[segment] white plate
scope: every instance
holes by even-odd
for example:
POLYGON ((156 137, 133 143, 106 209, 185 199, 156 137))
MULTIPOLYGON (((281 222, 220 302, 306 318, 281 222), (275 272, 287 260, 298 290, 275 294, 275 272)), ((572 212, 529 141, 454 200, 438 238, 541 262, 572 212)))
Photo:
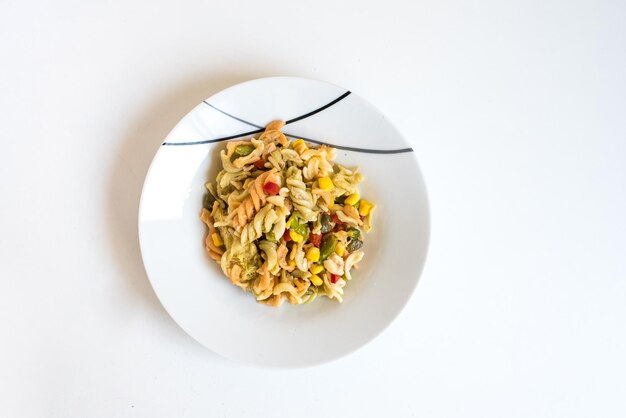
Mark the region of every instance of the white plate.
POLYGON ((408 143, 380 111, 356 95, 342 88, 324 82, 292 77, 274 77, 254 80, 233 86, 205 100, 182 119, 169 135, 154 158, 144 184, 139 213, 139 231, 143 260, 152 285, 165 309, 184 330, 203 345, 227 358, 257 365, 292 367, 306 366, 329 361, 348 354, 370 341, 390 324, 408 301, 416 285, 426 258, 429 233, 429 216, 426 190, 415 156, 408 143), (232 285, 204 250, 205 227, 199 218, 206 181, 217 174, 219 163, 218 154, 227 138, 247 137, 269 122, 277 119, 288 121, 282 132, 295 137, 324 142, 338 147, 336 162, 349 166, 359 166, 365 178, 360 187, 361 194, 376 204, 373 231, 365 237, 365 256, 346 287, 343 304, 320 297, 309 305, 270 307, 257 303, 251 295, 232 285))

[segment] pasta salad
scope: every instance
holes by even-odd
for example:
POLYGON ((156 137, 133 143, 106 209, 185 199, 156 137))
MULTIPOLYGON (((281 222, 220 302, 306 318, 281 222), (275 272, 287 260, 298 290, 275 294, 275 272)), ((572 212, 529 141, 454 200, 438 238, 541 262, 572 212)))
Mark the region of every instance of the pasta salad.
POLYGON ((290 141, 281 131, 284 121, 272 121, 258 138, 228 142, 220 154, 222 168, 214 182, 208 182, 201 218, 208 228, 205 246, 208 255, 215 260, 232 283, 253 294, 257 301, 272 306, 280 306, 285 299, 294 304, 310 303, 321 295, 341 302, 345 286, 352 278, 351 272, 363 258, 362 246, 364 233, 371 231, 374 204, 358 196, 357 186, 363 179, 358 169, 349 169, 334 162, 335 149, 325 145, 313 147, 301 139, 290 141))

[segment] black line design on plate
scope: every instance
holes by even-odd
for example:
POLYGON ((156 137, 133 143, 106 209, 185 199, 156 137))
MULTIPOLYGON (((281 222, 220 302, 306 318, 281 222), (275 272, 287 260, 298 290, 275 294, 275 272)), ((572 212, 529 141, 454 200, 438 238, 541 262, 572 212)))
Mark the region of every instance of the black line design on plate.
MULTIPOLYGON (((258 128, 257 130, 242 133, 235 135, 217 138, 216 139, 197 141, 189 142, 171 143, 165 142, 161 145, 169 146, 198 145, 219 142, 240 137, 251 135, 264 131, 264 128, 250 122, 245 121, 217 108, 205 101, 203 102, 221 113, 222 113, 239 121, 258 128)), ((286 125, 311 116, 335 104, 346 97, 352 92, 346 91, 345 93, 327 104, 306 114, 289 120, 285 122, 286 125)))
POLYGON ((264 131, 264 129, 259 129, 247 132, 234 135, 217 138, 215 139, 198 141, 188 142, 182 142, 172 143, 164 142, 161 146, 175 146, 196 145, 207 144, 211 143, 220 142, 227 140, 239 138, 254 134, 259 133, 264 131))
MULTIPOLYGON (((396 150, 375 150, 358 148, 343 146, 335 145, 320 141, 309 138, 304 137, 300 135, 289 134, 284 132, 285 136, 296 139, 303 139, 303 140, 321 145, 326 145, 338 149, 361 152, 387 154, 407 152, 413 152, 412 148, 408 148, 396 150)), ((253 123, 235 116, 223 110, 218 108, 207 101, 202 101, 207 105, 219 112, 231 118, 253 127, 258 128, 262 128, 262 127, 253 123)))
POLYGON ((323 106, 315 110, 308 113, 292 119, 286 121, 285 124, 287 125, 292 123, 309 117, 320 112, 342 100, 346 97, 351 93, 350 91, 346 91, 346 92, 334 100, 323 106))
POLYGON ((392 154, 401 153, 411 152, 415 151, 411 148, 407 148, 388 150, 378 150, 336 145, 325 142, 312 139, 297 135, 293 135, 285 133, 284 134, 288 137, 296 139, 300 139, 320 145, 326 145, 337 149, 351 151, 366 153, 379 154, 392 154))
MULTIPOLYGON (((264 128, 258 125, 240 118, 218 108, 205 100, 202 102, 217 111, 233 119, 259 129, 245 133, 208 140, 190 142, 170 143, 165 142, 161 145, 173 146, 194 145, 213 143, 238 138, 263 132, 264 128)), ((300 135, 289 134, 284 132, 285 136, 292 138, 300 139, 321 145, 326 145, 338 149, 358 152, 378 154, 389 154, 413 152, 413 148, 409 148, 390 150, 377 150, 335 145, 320 141, 304 137, 300 135)), ((328 108, 348 96, 352 92, 348 91, 322 107, 321 107, 298 117, 286 121, 285 125, 307 118, 328 108)))
POLYGON ((263 129, 263 127, 250 122, 242 119, 224 111, 216 107, 210 103, 205 100, 202 102, 204 103, 210 107, 223 114, 233 119, 241 122, 248 125, 259 129, 263 129))

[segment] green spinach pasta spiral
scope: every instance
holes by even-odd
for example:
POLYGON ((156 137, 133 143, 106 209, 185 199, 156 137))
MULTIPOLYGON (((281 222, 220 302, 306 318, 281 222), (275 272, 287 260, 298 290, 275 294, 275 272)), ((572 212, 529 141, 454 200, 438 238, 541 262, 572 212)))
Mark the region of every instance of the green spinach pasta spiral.
POLYGON ((279 306, 285 299, 293 304, 312 303, 319 295, 342 302, 345 284, 352 279, 351 269, 356 267, 365 255, 361 249, 364 233, 370 231, 374 205, 358 195, 357 186, 363 179, 357 169, 351 170, 333 162, 336 149, 327 146, 311 147, 301 139, 290 142, 281 131, 284 121, 272 121, 258 138, 229 142, 220 154, 222 169, 214 181, 208 183, 201 218, 208 228, 205 246, 208 255, 215 260, 232 283, 253 294, 257 301, 272 306, 279 306))

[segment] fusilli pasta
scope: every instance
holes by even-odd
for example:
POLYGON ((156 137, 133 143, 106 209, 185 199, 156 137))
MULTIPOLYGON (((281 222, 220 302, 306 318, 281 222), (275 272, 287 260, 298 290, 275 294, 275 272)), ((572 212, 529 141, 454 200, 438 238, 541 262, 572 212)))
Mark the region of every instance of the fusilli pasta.
POLYGON ((371 230, 374 205, 357 194, 357 184, 363 180, 357 169, 351 170, 333 162, 336 149, 324 145, 314 148, 299 140, 290 142, 280 130, 285 122, 273 120, 257 139, 229 142, 220 154, 222 168, 213 183, 209 181, 201 218, 209 230, 204 244, 208 255, 215 260, 232 283, 253 294, 258 301, 269 306, 279 306, 285 299, 293 304, 311 303, 321 295, 342 302, 345 284, 352 279, 351 271, 362 260, 364 253, 360 249, 363 242, 363 233, 371 230))

